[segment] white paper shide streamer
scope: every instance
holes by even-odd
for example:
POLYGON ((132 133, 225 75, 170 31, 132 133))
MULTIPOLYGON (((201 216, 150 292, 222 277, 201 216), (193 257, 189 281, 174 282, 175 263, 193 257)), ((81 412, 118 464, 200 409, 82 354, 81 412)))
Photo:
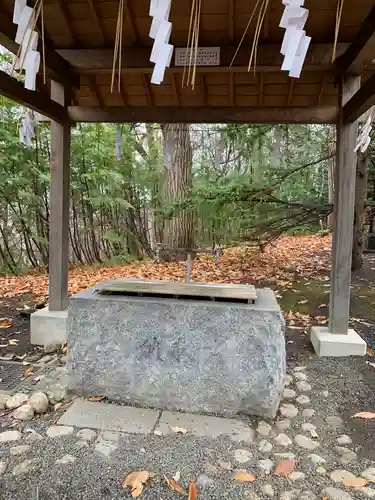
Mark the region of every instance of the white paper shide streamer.
POLYGON ((15 40, 15 42, 21 45, 21 51, 15 66, 16 69, 20 70, 24 69, 25 73, 25 80, 24 85, 26 89, 35 90, 36 86, 36 76, 39 70, 41 58, 40 54, 37 50, 38 40, 38 34, 36 31, 32 31, 35 21, 35 13, 33 9, 26 5, 26 0, 15 0, 13 19, 13 23, 18 25, 15 40), (23 67, 21 68, 21 63, 23 67))
POLYGON ((150 30, 149 36, 155 40, 153 46, 151 54, 150 61, 155 64, 151 80, 151 83, 160 85, 164 78, 165 71, 170 65, 173 53, 174 46, 169 43, 172 30, 172 24, 168 21, 171 7, 171 0, 151 0, 149 14, 153 18, 150 30))
POLYGON ((284 57, 284 61, 281 70, 289 72, 289 76, 295 78, 299 78, 301 73, 308 49, 311 41, 311 37, 307 36, 304 28, 309 14, 309 10, 303 7, 305 0, 281 0, 285 8, 279 26, 286 30, 282 44, 281 53, 284 57))
POLYGON ((26 110, 24 115, 20 122, 19 133, 19 137, 20 143, 24 144, 28 147, 30 147, 32 143, 32 140, 35 136, 36 127, 34 111, 30 110, 26 110))
POLYGON ((355 150, 355 152, 360 151, 361 153, 365 153, 371 141, 371 136, 370 136, 372 129, 372 124, 374 120, 375 116, 375 108, 373 105, 366 113, 364 122, 360 132, 357 139, 355 150))

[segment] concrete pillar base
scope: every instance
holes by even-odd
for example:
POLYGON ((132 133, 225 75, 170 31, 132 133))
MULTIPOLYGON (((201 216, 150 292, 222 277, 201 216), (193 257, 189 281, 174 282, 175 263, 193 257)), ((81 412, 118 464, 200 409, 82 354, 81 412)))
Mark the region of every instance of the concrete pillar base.
POLYGON ((37 345, 62 344, 67 341, 67 328, 68 310, 60 311, 50 311, 47 307, 38 311, 30 315, 30 338, 31 344, 37 345))
POLYGON ((310 332, 310 339, 317 355, 321 357, 331 356, 332 357, 357 356, 364 356, 366 353, 367 344, 353 329, 349 329, 347 334, 333 334, 329 332, 327 327, 313 326, 310 332))

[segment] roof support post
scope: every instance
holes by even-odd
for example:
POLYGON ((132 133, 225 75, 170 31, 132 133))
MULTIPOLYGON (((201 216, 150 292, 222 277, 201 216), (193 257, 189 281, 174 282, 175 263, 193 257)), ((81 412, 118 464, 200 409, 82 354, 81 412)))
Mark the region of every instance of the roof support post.
POLYGON ((338 120, 336 129, 337 135, 335 177, 335 188, 333 222, 332 258, 329 321, 328 328, 312 326, 310 339, 319 356, 339 356, 366 355, 366 343, 355 331, 349 328, 349 317, 352 251, 355 190, 357 153, 354 151, 357 137, 357 122, 343 123, 343 106, 360 87, 360 76, 348 77, 340 83, 338 120))
POLYGON ((357 153, 354 151, 357 137, 357 121, 343 124, 341 111, 346 102, 360 89, 360 77, 349 77, 343 83, 340 90, 339 115, 339 123, 337 123, 337 137, 335 179, 335 191, 333 223, 332 261, 329 330, 332 334, 344 334, 348 333, 351 275, 351 266, 353 231, 356 170, 357 153))
MULTIPOLYGON (((69 210, 70 188, 70 150, 71 128, 69 123, 59 123, 51 120, 51 173, 50 206, 49 253, 49 311, 64 311, 68 305, 68 275, 69 253, 69 210)), ((51 80, 51 99, 63 106, 67 104, 66 94, 63 85, 51 80)))

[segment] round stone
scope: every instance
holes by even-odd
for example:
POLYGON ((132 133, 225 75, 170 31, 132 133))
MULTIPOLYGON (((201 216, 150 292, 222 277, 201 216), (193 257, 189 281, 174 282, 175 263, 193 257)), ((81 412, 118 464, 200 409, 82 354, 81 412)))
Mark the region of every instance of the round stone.
POLYGON ((204 490, 207 488, 210 488, 214 486, 215 484, 214 480, 208 476, 204 474, 201 474, 197 479, 196 483, 199 489, 204 490))
POLYGON ((4 391, 0 391, 0 410, 4 410, 6 406, 5 406, 7 401, 11 396, 6 392, 4 391))
POLYGON ((302 430, 306 432, 306 431, 315 430, 316 430, 316 426, 315 425, 308 422, 301 424, 301 426, 302 430))
POLYGON ((7 409, 15 409, 19 407, 28 400, 28 395, 24 393, 16 393, 15 395, 7 399, 6 403, 5 405, 7 409))
POLYGON ((301 404, 302 405, 306 405, 310 404, 310 399, 308 396, 304 395, 301 395, 296 398, 297 403, 301 404))
POLYGON ((298 408, 291 404, 282 404, 280 408, 280 412, 284 417, 289 418, 291 419, 296 417, 298 414, 298 408))
POLYGON ((69 435, 73 434, 74 430, 74 428, 69 426, 51 426, 47 431, 47 435, 52 438, 55 438, 69 435))
POLYGON ((293 377, 290 375, 285 375, 284 382, 284 386, 286 387, 290 385, 293 381, 293 377))
POLYGON ((266 459, 264 460, 259 460, 257 463, 257 467, 265 473, 269 475, 274 465, 272 461, 270 459, 266 459))
POLYGON ((45 393, 41 392, 37 392, 30 397, 29 402, 29 403, 33 408, 36 413, 41 414, 46 413, 49 403, 48 399, 45 393))
POLYGON ((14 476, 15 475, 27 474, 32 468, 35 461, 34 459, 27 459, 22 462, 14 467, 12 472, 14 476))
POLYGON ((348 448, 344 447, 336 446, 335 448, 336 450, 339 454, 341 456, 340 461, 342 464, 346 464, 357 459, 357 454, 353 451, 348 448))
POLYGON ((328 416, 326 419, 327 424, 332 427, 334 428, 342 426, 343 424, 344 423, 342 418, 338 416, 328 416))
POLYGON ((333 487, 329 487, 324 490, 323 494, 329 499, 327 500, 352 500, 352 496, 348 493, 339 489, 333 487))
POLYGON ((20 440, 22 436, 20 432, 16 430, 11 430, 13 431, 7 431, 0 433, 0 443, 2 443, 20 440))
POLYGON ((315 410, 310 408, 306 409, 305 408, 302 412, 302 417, 307 418, 312 418, 315 414, 315 410))
POLYGON ((279 446, 287 447, 291 445, 292 444, 292 440, 285 434, 281 433, 275 439, 276 444, 279 446))
POLYGON ((300 372, 304 372, 307 368, 308 367, 304 366, 300 365, 302 366, 296 366, 294 369, 294 371, 295 373, 300 372))
POLYGON ((300 490, 296 489, 292 489, 294 490, 289 490, 282 493, 280 497, 280 500, 298 500, 300 496, 300 490))
POLYGON ((336 483, 343 484, 345 480, 351 480, 355 478, 356 476, 352 473, 348 471, 341 469, 337 469, 333 471, 332 471, 330 475, 331 480, 336 483))
POLYGON ((237 449, 232 452, 232 453, 236 462, 243 464, 249 462, 252 457, 252 453, 250 451, 242 449, 237 449))
POLYGON ((32 420, 34 416, 34 410, 32 406, 28 404, 24 404, 26 405, 20 406, 21 407, 15 409, 13 413, 13 417, 18 420, 27 421, 32 420))
POLYGON ((7 466, 7 462, 3 461, 0 461, 0 476, 2 476, 6 470, 7 466))
POLYGON ((299 381, 296 385, 298 390, 301 392, 310 392, 311 390, 311 385, 304 381, 299 381))
POLYGON ((25 429, 25 433, 27 434, 25 438, 26 441, 38 441, 43 439, 43 436, 37 432, 32 429, 25 429))
POLYGON ((350 436, 346 435, 342 435, 337 438, 337 443, 340 445, 348 445, 352 444, 352 440, 350 436))
POLYGON ((76 457, 75 457, 71 455, 67 454, 60 458, 61 459, 56 460, 56 463, 59 464, 65 465, 72 464, 76 461, 76 457))
POLYGON ((316 467, 316 466, 321 465, 326 463, 326 460, 320 456, 316 454, 310 454, 308 458, 312 465, 316 467))
POLYGON ((265 437, 269 436, 272 430, 272 429, 271 425, 265 422, 261 421, 262 422, 259 422, 257 429, 257 433, 262 436, 265 437))
POLYGON ((94 430, 90 429, 82 429, 77 432, 77 438, 87 441, 92 441, 94 440, 96 436, 96 432, 94 430))
POLYGON ((370 481, 374 481, 375 483, 375 468, 369 468, 364 471, 363 470, 362 477, 370 481))
POLYGON ((310 438, 303 435, 296 435, 295 440, 296 444, 302 448, 310 450, 313 450, 319 447, 320 443, 316 441, 314 441, 310 438))
POLYGON ((283 390, 283 399, 291 399, 295 398, 296 394, 296 392, 294 390, 287 388, 283 390))
POLYGON ((258 448, 259 451, 263 453, 267 453, 271 451, 273 447, 271 443, 269 441, 265 440, 261 440, 259 443, 258 448))
POLYGON ((273 487, 272 485, 267 483, 262 486, 261 490, 263 494, 269 497, 273 497, 275 496, 275 492, 273 487))
POLYGON ((294 471, 288 476, 288 480, 289 479, 293 482, 299 481, 304 479, 305 478, 305 474, 302 472, 298 471, 294 471))
POLYGON ((292 422, 292 421, 288 419, 284 419, 276 422, 276 426, 279 431, 284 431, 288 429, 291 426, 292 422))
POLYGON ((362 494, 368 498, 375 498, 375 489, 374 489, 367 487, 359 487, 361 488, 356 488, 356 491, 358 491, 362 493, 362 494))
POLYGON ((301 372, 295 372, 294 375, 295 379, 297 379, 299 381, 307 381, 308 379, 307 375, 305 373, 301 372))
POLYGON ((9 453, 10 451, 10 455, 18 455, 23 454, 29 451, 30 450, 30 446, 28 445, 21 445, 17 446, 10 448, 9 453))

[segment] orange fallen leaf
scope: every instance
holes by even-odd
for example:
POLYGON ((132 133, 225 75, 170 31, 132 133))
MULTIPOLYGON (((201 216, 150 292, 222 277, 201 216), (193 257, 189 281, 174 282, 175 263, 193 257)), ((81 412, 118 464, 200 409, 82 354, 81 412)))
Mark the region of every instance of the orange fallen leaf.
POLYGON ((184 495, 186 495, 187 494, 184 488, 180 485, 173 479, 168 479, 166 476, 165 478, 167 483, 171 489, 175 491, 184 495))
POLYGON ((91 401, 98 402, 103 400, 107 397, 105 396, 96 396, 94 397, 90 397, 89 396, 88 401, 91 401))
POLYGON ((194 481, 190 481, 189 486, 189 493, 188 500, 196 500, 198 496, 197 488, 195 483, 194 481))
POLYGON ((343 484, 347 487, 354 487, 352 488, 362 487, 366 486, 368 483, 365 479, 357 477, 349 477, 344 479, 343 484))
POLYGON ((367 412, 362 412, 355 414, 353 418, 371 419, 374 419, 375 417, 375 413, 367 412))
POLYGON ((130 488, 132 497, 139 497, 142 493, 145 484, 149 481, 153 474, 148 471, 134 471, 126 476, 122 484, 123 488, 130 488))
POLYGON ((245 482, 254 482, 256 479, 256 477, 245 470, 238 470, 235 475, 234 478, 236 481, 245 482))
POLYGON ((296 464, 297 463, 293 460, 283 460, 279 462, 278 462, 276 466, 274 474, 277 476, 283 477, 287 477, 294 471, 296 464))
POLYGON ((29 366, 23 373, 23 378, 26 378, 30 376, 33 372, 33 366, 29 366))
POLYGON ((329 322, 329 318, 325 316, 316 316, 315 319, 318 323, 319 324, 325 324, 329 322))
POLYGON ((374 351, 370 348, 368 347, 366 350, 367 355, 371 356, 369 357, 374 357, 375 355, 375 351, 374 351))
POLYGON ((10 319, 6 319, 4 318, 0 320, 0 328, 10 328, 12 325, 12 320, 10 319))

